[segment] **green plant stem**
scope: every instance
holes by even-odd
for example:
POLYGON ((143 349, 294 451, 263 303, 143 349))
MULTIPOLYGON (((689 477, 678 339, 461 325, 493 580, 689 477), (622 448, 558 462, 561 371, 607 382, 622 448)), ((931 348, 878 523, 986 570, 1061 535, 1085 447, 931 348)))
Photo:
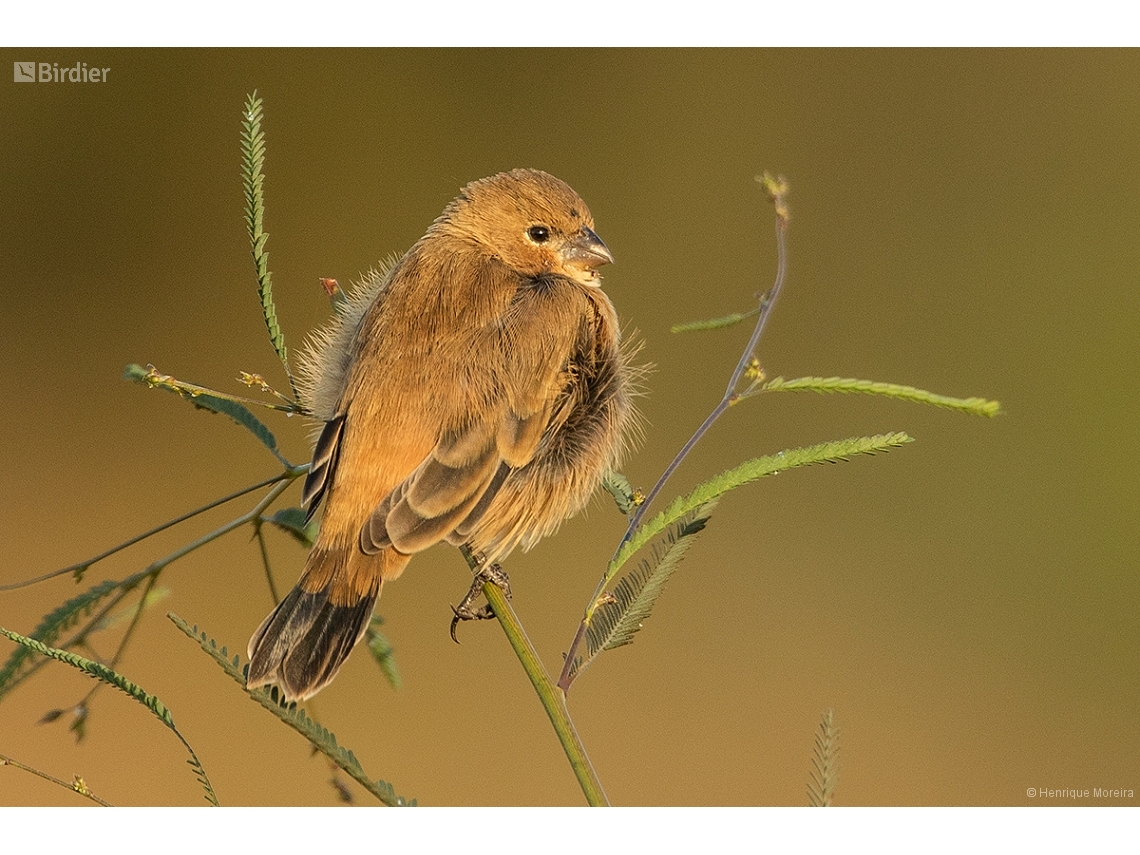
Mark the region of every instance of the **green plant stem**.
POLYGON ((483 585, 484 594, 495 613, 503 630, 536 691, 549 717, 574 773, 590 806, 609 806, 609 802, 570 717, 566 703, 566 696, 554 683, 546 671, 503 590, 490 581, 483 585))
POLYGON ((287 703, 281 700, 277 687, 251 689, 246 686, 246 669, 239 667, 240 655, 231 655, 225 646, 220 647, 196 626, 192 627, 174 613, 168 613, 167 617, 188 637, 192 639, 220 666, 227 675, 241 686, 243 692, 307 739, 316 751, 320 751, 384 803, 391 806, 406 806, 409 801, 397 795, 391 785, 381 780, 373 780, 369 778, 352 752, 338 744, 335 735, 316 722, 294 703, 287 703))

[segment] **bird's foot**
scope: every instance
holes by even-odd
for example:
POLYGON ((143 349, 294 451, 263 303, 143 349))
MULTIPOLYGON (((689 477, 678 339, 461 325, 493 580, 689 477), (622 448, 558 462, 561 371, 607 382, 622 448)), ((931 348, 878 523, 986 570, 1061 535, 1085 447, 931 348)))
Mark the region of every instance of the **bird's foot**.
POLYGON ((497 616, 489 602, 477 610, 472 605, 482 593, 484 584, 491 583, 502 589, 507 598, 512 597, 508 576, 498 564, 482 565, 475 573, 472 585, 458 606, 451 606, 454 614, 450 628, 450 636, 457 644, 456 630, 460 621, 493 619, 497 616))

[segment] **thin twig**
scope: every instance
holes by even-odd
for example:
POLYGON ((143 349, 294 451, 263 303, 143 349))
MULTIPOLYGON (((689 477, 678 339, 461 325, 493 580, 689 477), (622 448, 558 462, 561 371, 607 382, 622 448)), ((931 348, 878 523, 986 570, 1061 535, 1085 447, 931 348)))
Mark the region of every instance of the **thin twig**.
POLYGON ((257 490, 271 485, 285 478, 293 479, 308 470, 308 463, 257 483, 215 500, 127 540, 89 559, 31 579, 0 586, 0 593, 29 586, 61 576, 85 571, 94 564, 152 536, 214 508, 257 490))
POLYGON ((258 542, 265 572, 267 582, 275 607, 280 601, 280 597, 271 570, 269 557, 267 547, 262 528, 262 520, 257 520, 255 524, 256 537, 258 542))
MULTIPOLYGON (((157 583, 158 576, 150 576, 141 595, 129 625, 119 642, 117 649, 109 662, 101 663, 114 670, 124 653, 128 643, 140 621, 147 604, 147 599, 157 583)), ((105 684, 97 681, 77 706, 85 707, 97 691, 105 684)))
MULTIPOLYGON (((166 566, 202 546, 259 517, 270 504, 298 477, 308 468, 298 467, 293 470, 289 470, 257 486, 279 482, 249 511, 156 561, 143 570, 123 580, 120 588, 96 614, 66 642, 58 646, 67 649, 85 642, 87 637, 99 623, 143 580, 157 577, 166 566)), ((18 679, 22 681, 48 663, 51 659, 41 658, 27 668, 18 679)))
POLYGON ((112 805, 97 796, 89 790, 84 780, 77 775, 71 784, 33 767, 29 766, 0 753, 0 765, 8 765, 30 773, 91 800, 104 807, 112 807, 112 805))
MULTIPOLYGON (((235 395, 184 381, 158 371, 153 365, 149 365, 145 373, 138 380, 152 388, 162 388, 179 393, 191 399, 207 396, 245 405, 257 406, 291 414, 308 414, 300 403, 278 404, 268 401, 235 395)), ((285 400, 290 400, 281 396, 285 400)))

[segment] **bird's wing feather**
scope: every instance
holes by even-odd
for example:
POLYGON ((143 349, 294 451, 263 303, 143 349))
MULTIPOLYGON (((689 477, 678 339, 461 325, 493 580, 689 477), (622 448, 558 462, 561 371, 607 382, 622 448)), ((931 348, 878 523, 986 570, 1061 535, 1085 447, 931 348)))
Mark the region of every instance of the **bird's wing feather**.
POLYGON ((390 545, 404 553, 417 553, 443 539, 477 505, 492 482, 501 462, 494 439, 483 426, 474 426, 465 432, 442 439, 423 462, 375 508, 361 531, 360 547, 367 554, 372 554, 390 545))
POLYGON ((302 506, 308 506, 306 522, 313 516, 323 496, 331 485, 339 457, 340 441, 344 429, 345 413, 326 422, 316 444, 310 469, 305 481, 302 494, 302 506))

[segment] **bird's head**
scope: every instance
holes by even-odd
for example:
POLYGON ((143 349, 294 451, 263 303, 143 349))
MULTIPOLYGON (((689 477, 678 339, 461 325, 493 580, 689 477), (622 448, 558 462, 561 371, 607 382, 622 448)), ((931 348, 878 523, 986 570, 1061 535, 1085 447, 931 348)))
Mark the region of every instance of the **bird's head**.
POLYGON ((544 172, 531 169, 517 169, 469 183, 447 208, 437 225, 470 241, 524 275, 535 276, 550 274, 562 275, 587 285, 599 285, 597 267, 613 261, 613 256, 593 229, 593 219, 583 200, 564 182, 544 172))

